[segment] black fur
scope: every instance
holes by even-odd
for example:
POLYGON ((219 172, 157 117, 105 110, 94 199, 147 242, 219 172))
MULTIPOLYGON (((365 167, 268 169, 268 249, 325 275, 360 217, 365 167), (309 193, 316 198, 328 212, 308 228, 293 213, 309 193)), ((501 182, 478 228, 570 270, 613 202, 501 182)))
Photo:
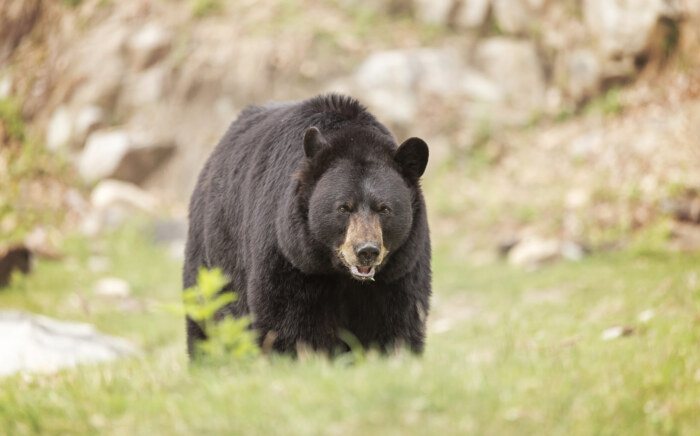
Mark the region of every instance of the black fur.
MULTIPOLYGON (((185 287, 194 286, 199 267, 221 267, 231 280, 225 290, 238 292, 240 298, 223 311, 234 316, 250 315, 262 345, 269 332, 274 332, 273 350, 293 353, 298 343, 331 352, 346 348, 338 333, 349 332, 365 347, 376 346, 383 350, 405 344, 418 353, 424 349, 425 325, 431 291, 430 244, 425 205, 419 184, 428 156, 426 143, 414 137, 399 149, 391 133, 354 99, 330 94, 299 102, 247 107, 230 127, 201 171, 190 205, 190 221, 183 277, 185 287), (343 239, 350 212, 337 212, 337 201, 348 200, 367 215, 377 213, 378 202, 389 204, 391 212, 381 213, 381 226, 389 254, 376 273, 375 281, 359 281, 351 276, 334 251, 343 239)), ((191 356, 196 342, 205 336, 193 320, 187 319, 188 352, 191 356)))

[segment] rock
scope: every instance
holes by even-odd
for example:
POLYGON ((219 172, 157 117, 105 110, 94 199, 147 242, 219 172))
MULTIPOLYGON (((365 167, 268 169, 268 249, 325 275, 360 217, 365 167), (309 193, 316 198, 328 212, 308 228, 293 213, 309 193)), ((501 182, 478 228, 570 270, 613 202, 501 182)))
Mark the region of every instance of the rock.
POLYGON ((453 9, 453 0, 414 0, 414 5, 415 15, 418 21, 429 24, 447 25, 450 13, 453 9))
POLYGON ((545 239, 537 237, 531 237, 523 240, 510 250, 508 257, 508 261, 513 265, 533 269, 560 257, 561 243, 555 239, 545 239))
POLYGON ((55 151, 65 147, 68 145, 71 139, 73 131, 73 120, 70 112, 66 106, 59 106, 54 112, 48 124, 46 136, 46 145, 50 150, 55 151))
POLYGON ((127 211, 131 213, 138 211, 152 213, 156 211, 158 204, 157 200, 148 193, 137 186, 133 184, 116 180, 103 180, 96 185, 91 194, 91 203, 94 208, 98 210, 104 210, 112 208, 116 208, 127 211))
POLYGON ((96 185, 91 194, 91 203, 94 209, 81 221, 81 230, 88 236, 94 236, 98 235, 107 228, 114 228, 125 222, 130 217, 137 213, 155 214, 159 202, 150 194, 133 184, 116 180, 103 180, 96 185))
POLYGON ((493 12, 495 20, 499 28, 504 32, 508 34, 521 35, 527 34, 533 24, 533 12, 530 8, 527 1, 523 0, 493 0, 493 12))
POLYGON ((504 101, 504 93, 501 87, 496 84, 482 73, 472 69, 467 69, 461 74, 456 87, 453 87, 453 91, 464 96, 465 98, 476 101, 495 103, 504 101))
POLYGON ((473 29, 483 26, 486 22, 491 4, 491 0, 461 0, 457 2, 456 11, 454 17, 454 25, 460 28, 473 29))
POLYGON ((142 70, 151 66, 163 58, 170 51, 172 40, 172 34, 157 24, 153 23, 149 23, 131 37, 127 42, 127 49, 130 55, 132 67, 136 70, 142 70))
POLYGON ((602 340, 607 341, 623 337, 632 335, 635 331, 633 327, 617 325, 606 329, 602 332, 601 337, 602 340))
POLYGON ((118 298, 125 298, 131 296, 131 287, 128 282, 119 278, 110 277, 106 278, 103 278, 97 281, 93 287, 93 294, 101 297, 118 298))
POLYGON ((14 271, 19 271, 24 274, 28 274, 30 272, 32 265, 32 253, 27 247, 19 245, 6 249, 0 249, 0 288, 8 285, 14 271))
POLYGON ((450 50, 430 49, 414 49, 379 52, 370 56, 361 64, 353 78, 357 93, 382 117, 390 121, 403 124, 410 122, 416 114, 422 94, 434 95, 444 99, 460 97, 464 89, 472 91, 474 87, 454 85, 461 84, 461 79, 464 69, 458 54, 450 50))
POLYGON ((602 77, 602 71, 600 63, 597 57, 592 51, 585 49, 578 49, 568 53, 564 54, 559 62, 557 74, 559 82, 563 82, 563 87, 567 95, 572 98, 575 102, 580 102, 589 99, 598 94, 602 77))
POLYGON ((634 56, 643 52, 648 48, 656 28, 660 23, 660 19, 679 20, 682 14, 682 6, 679 0, 583 0, 584 20, 591 34, 594 35, 604 56, 612 58, 618 56, 634 56))
POLYGON ((406 52, 399 51, 373 53, 361 64, 354 76, 354 80, 370 106, 388 120, 399 123, 407 123, 412 120, 417 109, 417 103, 414 89, 417 78, 416 68, 411 65, 410 59, 406 52))
POLYGON ((639 322, 644 324, 648 323, 654 318, 656 314, 654 310, 652 309, 646 309, 638 314, 637 319, 639 322))
POLYGON ((87 363, 107 362, 137 354, 137 349, 126 340, 101 334, 88 324, 65 322, 46 317, 18 311, 0 311, 0 347, 3 351, 3 356, 0 360, 0 375, 8 375, 18 372, 44 372, 49 373, 87 363))
POLYGON ((90 135, 78 163, 80 174, 86 181, 91 182, 104 178, 111 178, 138 183, 142 182, 158 167, 170 158, 175 150, 174 143, 167 141, 155 141, 137 137, 122 130, 114 131, 97 131, 90 135))
POLYGON ((83 146, 88 136, 89 135, 102 125, 104 117, 103 110, 98 106, 91 105, 83 108, 79 111, 75 121, 74 136, 74 140, 80 148, 83 146))
POLYGON ((115 170, 111 177, 121 180, 128 181, 138 184, 143 182, 158 168, 170 159, 174 153, 176 149, 174 142, 166 140, 160 141, 143 138, 142 140, 136 139, 115 170))
POLYGON ((0 99, 5 99, 11 96, 12 89, 12 80, 9 74, 0 74, 0 99))
POLYGON ((562 258, 572 261, 578 261, 582 260, 586 253, 585 249, 577 243, 572 241, 563 241, 560 248, 562 258))
POLYGON ((475 61, 479 68, 494 83, 498 83, 503 92, 504 97, 511 105, 526 111, 534 111, 542 108, 545 102, 545 84, 543 71, 534 46, 532 42, 500 37, 486 39, 476 47, 475 61))
POLYGON ((123 158, 129 150, 131 146, 131 141, 127 132, 119 130, 117 131, 99 131, 95 132, 88 137, 86 145, 80 157, 79 164, 79 172, 86 181, 91 182, 111 176, 115 171, 123 158))
POLYGON ((120 104, 124 103, 127 107, 137 109, 146 105, 155 104, 161 100, 166 90, 166 83, 168 72, 165 67, 155 67, 144 72, 132 76, 125 84, 120 100, 120 104))

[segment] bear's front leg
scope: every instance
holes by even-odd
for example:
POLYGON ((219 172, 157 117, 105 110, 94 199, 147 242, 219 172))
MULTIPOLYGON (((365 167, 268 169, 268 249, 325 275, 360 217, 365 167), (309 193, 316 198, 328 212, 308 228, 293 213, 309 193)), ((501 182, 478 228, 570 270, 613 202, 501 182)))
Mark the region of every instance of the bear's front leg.
POLYGON ((256 268, 255 273, 251 275, 248 285, 250 311, 253 322, 252 326, 258 333, 259 343, 264 350, 295 354, 298 347, 309 347, 314 350, 320 350, 332 353, 344 346, 337 335, 341 328, 342 317, 338 309, 338 298, 333 286, 325 282, 329 279, 317 276, 308 276, 295 269, 285 261, 277 261, 260 268, 256 268))

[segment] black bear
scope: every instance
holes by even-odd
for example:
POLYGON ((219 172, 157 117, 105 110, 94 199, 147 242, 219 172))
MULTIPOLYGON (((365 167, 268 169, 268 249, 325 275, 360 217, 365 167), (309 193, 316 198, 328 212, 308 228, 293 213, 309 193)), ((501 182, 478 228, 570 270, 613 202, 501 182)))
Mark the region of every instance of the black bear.
MULTIPOLYGON (((296 102, 247 107, 231 125, 202 169, 190 201, 189 226, 183 277, 185 288, 195 285, 199 267, 220 267, 231 281, 223 290, 237 292, 240 297, 221 311, 220 316, 250 316, 260 344, 274 351, 295 353, 298 344, 331 353, 346 350, 348 341, 385 351, 404 344, 417 353, 423 352, 431 286, 431 250, 426 208, 419 181, 427 165, 428 147, 422 139, 412 137, 398 146, 390 131, 353 98, 333 94, 296 102)), ((197 342, 206 336, 193 320, 187 319, 188 354, 192 357, 197 342)))

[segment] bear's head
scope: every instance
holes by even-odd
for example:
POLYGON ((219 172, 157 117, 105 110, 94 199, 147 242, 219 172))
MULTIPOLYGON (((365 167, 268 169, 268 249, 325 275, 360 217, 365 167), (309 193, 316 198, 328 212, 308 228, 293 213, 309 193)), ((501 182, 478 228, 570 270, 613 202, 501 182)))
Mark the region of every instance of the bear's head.
POLYGON ((410 138, 397 147, 392 137, 382 133, 365 129, 321 132, 314 126, 305 131, 303 148, 306 161, 300 177, 301 201, 309 235, 315 245, 322 247, 333 269, 358 280, 373 280, 376 273, 380 277, 383 268, 392 261, 392 255, 404 245, 412 232, 419 192, 418 182, 426 167, 429 153, 426 143, 418 138, 410 138))

